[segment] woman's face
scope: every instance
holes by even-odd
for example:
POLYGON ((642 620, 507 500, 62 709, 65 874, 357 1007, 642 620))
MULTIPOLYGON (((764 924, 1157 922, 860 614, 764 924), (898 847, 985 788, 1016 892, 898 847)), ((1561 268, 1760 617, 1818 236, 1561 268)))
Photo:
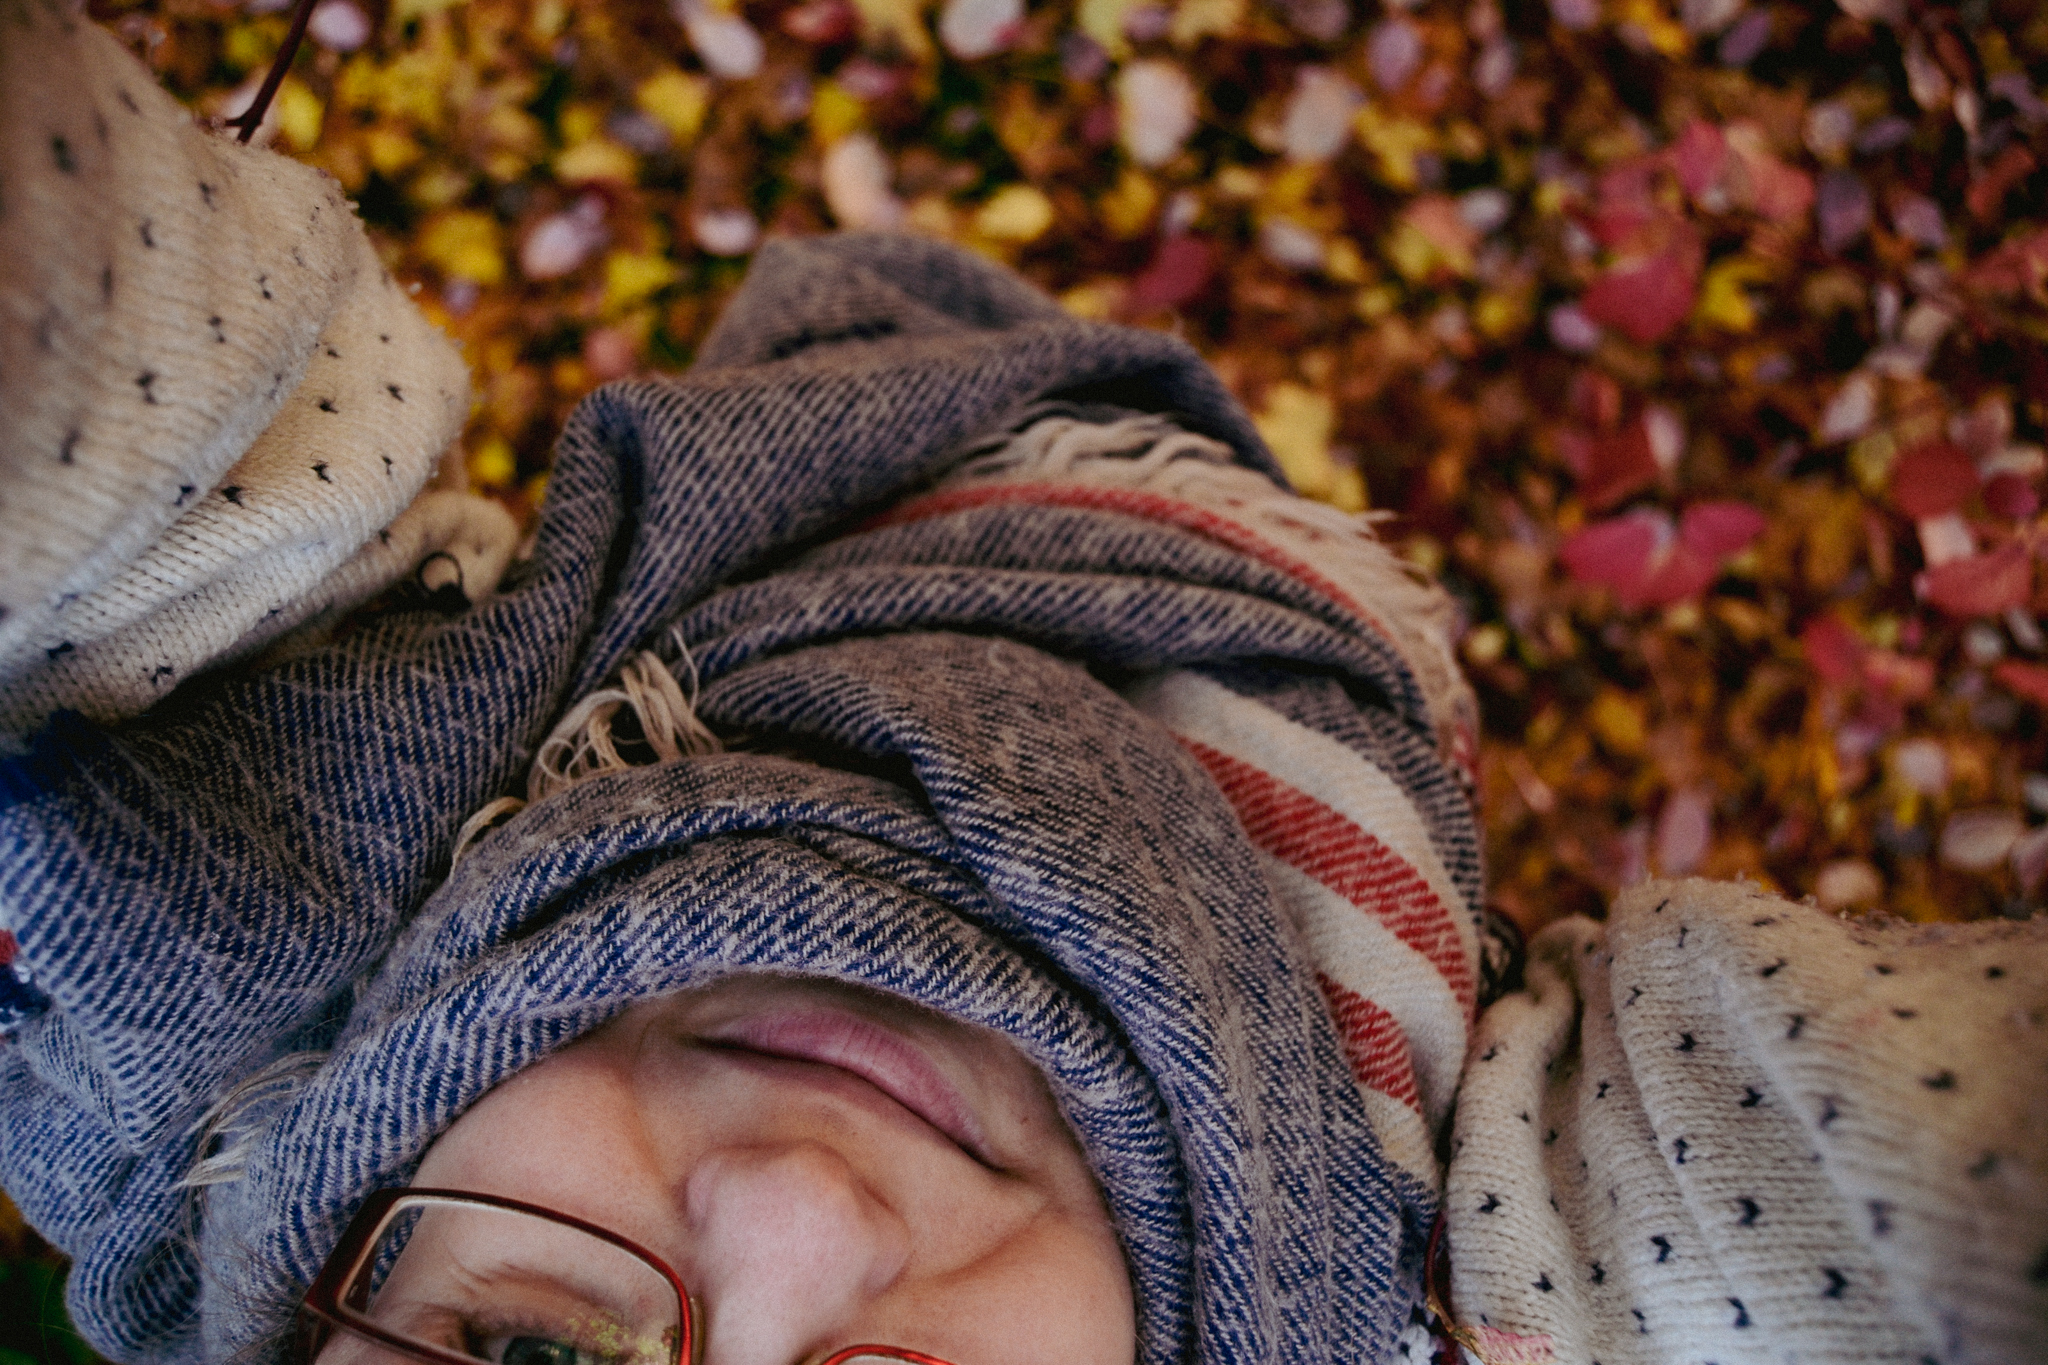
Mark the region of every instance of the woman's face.
POLYGON ((706 1365, 796 1365, 858 1342, 924 1351, 960 1365, 1130 1365, 1135 1353, 1133 1298, 1118 1243, 1086 1161, 1035 1068, 1002 1037, 877 994, 816 980, 747 975, 641 1005, 499 1086, 460 1118, 426 1155, 414 1181, 532 1201, 614 1230, 668 1260, 700 1305, 706 1365))

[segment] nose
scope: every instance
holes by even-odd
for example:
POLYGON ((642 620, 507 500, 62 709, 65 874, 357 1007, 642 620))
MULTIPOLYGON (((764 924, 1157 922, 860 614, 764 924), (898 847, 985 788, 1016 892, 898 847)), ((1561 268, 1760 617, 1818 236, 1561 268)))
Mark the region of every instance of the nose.
POLYGON ((898 1278, 911 1252, 911 1231, 901 1216, 879 1200, 840 1153, 813 1142, 715 1151, 702 1159, 686 1181, 684 1204, 691 1237, 690 1280, 704 1314, 705 1365, 788 1365, 844 1343, 836 1337, 856 1324, 864 1307, 898 1278))

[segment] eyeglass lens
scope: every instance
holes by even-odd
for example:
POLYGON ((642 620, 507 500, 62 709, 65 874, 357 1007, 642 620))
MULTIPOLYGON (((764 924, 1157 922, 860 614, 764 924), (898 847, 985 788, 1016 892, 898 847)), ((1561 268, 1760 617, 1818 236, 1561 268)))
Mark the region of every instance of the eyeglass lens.
MULTIPOLYGON (((395 1205, 341 1297, 345 1316, 420 1347, 503 1365, 676 1365, 682 1334, 682 1309, 673 1285, 662 1272, 621 1247, 579 1229, 519 1211, 424 1197, 395 1205)), ((318 1356, 317 1365, 417 1365, 418 1357, 349 1331, 333 1335, 318 1356)))

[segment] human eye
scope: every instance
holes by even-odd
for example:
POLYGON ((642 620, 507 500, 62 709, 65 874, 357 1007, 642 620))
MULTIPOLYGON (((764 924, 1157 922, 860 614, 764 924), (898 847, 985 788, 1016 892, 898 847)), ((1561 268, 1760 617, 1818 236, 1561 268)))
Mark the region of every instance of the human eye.
MULTIPOLYGON (((637 1256, 582 1229, 510 1210, 423 1197, 394 1220, 364 1263, 365 1282, 353 1296, 359 1321, 379 1334, 495 1365, 674 1365, 681 1333, 681 1304, 671 1279, 637 1256)), ((339 1356, 331 1365, 355 1365, 339 1356)))
POLYGON ((673 1353, 667 1340, 648 1340, 645 1334, 613 1319, 592 1314, 575 1321, 552 1326, 516 1326, 480 1329, 471 1324, 465 1331, 465 1353, 494 1365, 666 1365, 673 1353))

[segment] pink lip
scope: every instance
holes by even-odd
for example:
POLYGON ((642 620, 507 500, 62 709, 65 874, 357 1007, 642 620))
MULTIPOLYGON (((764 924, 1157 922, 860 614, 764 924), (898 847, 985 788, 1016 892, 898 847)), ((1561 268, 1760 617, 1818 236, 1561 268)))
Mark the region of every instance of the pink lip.
POLYGON ((831 1010, 806 1009, 754 1015, 713 1027, 701 1035, 704 1041, 778 1058, 829 1066, 867 1082, 986 1164, 990 1161, 984 1133, 959 1092, 920 1048, 889 1029, 854 1014, 831 1010))

